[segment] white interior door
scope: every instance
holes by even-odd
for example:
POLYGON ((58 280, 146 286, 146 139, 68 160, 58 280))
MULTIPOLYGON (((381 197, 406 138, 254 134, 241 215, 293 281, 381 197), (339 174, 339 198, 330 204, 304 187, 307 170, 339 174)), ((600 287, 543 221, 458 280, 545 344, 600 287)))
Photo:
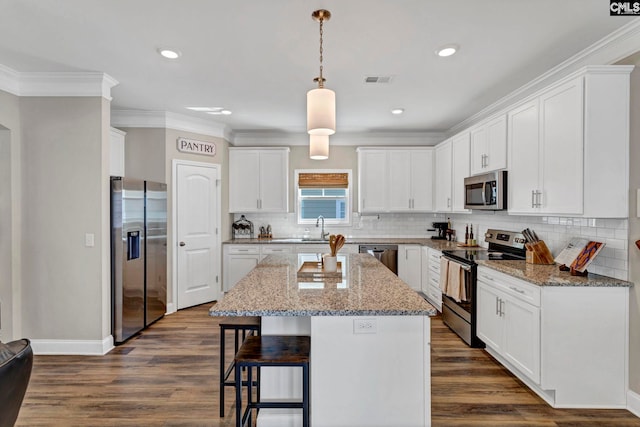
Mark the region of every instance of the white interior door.
POLYGON ((176 307, 180 309, 219 299, 220 289, 220 245, 218 232, 220 217, 220 190, 218 185, 219 170, 217 165, 198 165, 186 162, 175 164, 174 172, 176 177, 175 193, 176 212, 177 290, 176 307))

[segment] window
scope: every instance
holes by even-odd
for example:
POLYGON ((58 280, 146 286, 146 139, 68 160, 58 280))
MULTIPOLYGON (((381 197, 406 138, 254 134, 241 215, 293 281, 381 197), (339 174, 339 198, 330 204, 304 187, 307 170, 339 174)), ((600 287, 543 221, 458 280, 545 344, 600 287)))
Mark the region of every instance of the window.
POLYGON ((298 218, 298 224, 315 224, 320 215, 324 217, 326 224, 341 225, 350 225, 351 200, 349 184, 351 180, 351 170, 296 170, 296 194, 298 218))

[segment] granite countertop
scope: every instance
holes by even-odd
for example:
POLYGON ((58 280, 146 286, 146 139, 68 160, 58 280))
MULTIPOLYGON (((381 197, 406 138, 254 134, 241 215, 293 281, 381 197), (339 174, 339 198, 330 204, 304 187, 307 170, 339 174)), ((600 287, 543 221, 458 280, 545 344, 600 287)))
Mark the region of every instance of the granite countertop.
POLYGON ((564 272, 559 270, 558 265, 544 265, 528 264, 524 261, 515 261, 501 260, 499 261, 489 260, 477 261, 478 265, 487 267, 514 277, 521 279, 539 286, 563 286, 586 287, 631 287, 633 283, 623 280, 605 276, 589 273, 588 276, 571 276, 569 271, 564 272))
MULTIPOLYGON (((460 249, 457 242, 427 238, 395 237, 390 238, 378 237, 346 237, 346 244, 413 244, 430 247, 437 250, 456 249, 460 249)), ((265 239, 252 239, 244 238, 227 240, 222 244, 314 244, 328 244, 328 241, 312 240, 302 240, 301 238, 289 237, 265 239)))
POLYGON ((270 255, 241 280, 217 303, 210 310, 210 316, 295 316, 422 315, 433 316, 437 314, 437 310, 371 255, 365 254, 338 255, 338 261, 343 263, 343 277, 321 281, 313 281, 309 279, 298 279, 297 272, 302 262, 298 255, 288 254, 286 255, 270 255))

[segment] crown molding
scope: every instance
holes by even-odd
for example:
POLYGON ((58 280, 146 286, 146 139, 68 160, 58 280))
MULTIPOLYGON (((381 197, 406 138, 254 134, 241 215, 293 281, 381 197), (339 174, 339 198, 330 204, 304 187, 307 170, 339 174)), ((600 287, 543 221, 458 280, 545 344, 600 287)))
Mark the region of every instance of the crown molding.
POLYGON ((223 138, 228 141, 233 141, 234 137, 233 131, 227 126, 219 123, 170 112, 160 111, 126 110, 112 110, 111 115, 111 125, 117 127, 140 128, 166 128, 210 136, 215 137, 223 138))
MULTIPOLYGON (((444 132, 399 131, 395 132, 383 131, 372 131, 368 132, 339 132, 329 137, 330 145, 343 146, 433 146, 444 140, 446 136, 444 132)), ((292 133, 261 131, 246 131, 244 132, 236 132, 233 144, 236 147, 269 146, 303 146, 309 144, 309 135, 305 133, 292 133)))
POLYGON ((20 76, 18 72, 10 68, 0 64, 0 90, 19 96, 20 92, 20 76))
POLYGON ((640 47, 640 19, 636 19, 608 35, 554 67, 517 89, 449 129, 448 135, 452 136, 476 124, 494 114, 525 98, 540 89, 586 66, 595 67, 613 64, 637 52, 640 47))
POLYGON ((69 97, 88 97, 99 96, 111 101, 111 88, 118 84, 117 80, 105 73, 97 72, 19 72, 0 64, 0 90, 19 96, 69 97))

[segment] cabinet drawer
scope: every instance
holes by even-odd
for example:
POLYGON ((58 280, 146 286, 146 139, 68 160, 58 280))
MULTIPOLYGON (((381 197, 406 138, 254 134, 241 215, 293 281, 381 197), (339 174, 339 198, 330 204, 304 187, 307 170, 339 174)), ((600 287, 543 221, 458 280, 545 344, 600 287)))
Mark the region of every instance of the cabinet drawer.
POLYGON ((260 249, 259 245, 229 245, 228 248, 228 253, 231 254, 259 254, 260 249))
POLYGON ((293 253, 293 246, 291 245, 262 245, 261 250, 261 251, 263 255, 274 254, 293 253))
POLYGON ((540 287, 512 277, 499 272, 484 268, 478 268, 478 280, 495 287, 508 294, 518 299, 538 307, 540 306, 541 296, 541 291, 540 287))
POLYGON ((429 258, 430 262, 434 262, 439 264, 441 255, 441 252, 435 251, 429 251, 429 258))

